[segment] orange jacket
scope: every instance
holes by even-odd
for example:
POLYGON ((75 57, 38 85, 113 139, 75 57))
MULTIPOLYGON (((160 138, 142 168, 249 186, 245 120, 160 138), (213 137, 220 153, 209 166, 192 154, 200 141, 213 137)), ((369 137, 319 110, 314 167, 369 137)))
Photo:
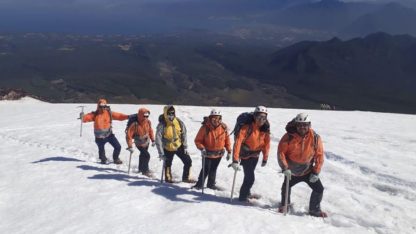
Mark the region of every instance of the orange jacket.
POLYGON ((308 133, 303 137, 295 133, 291 135, 291 139, 289 141, 289 134, 287 133, 283 136, 279 143, 278 148, 278 161, 280 166, 283 170, 290 169, 295 176, 300 176, 304 175, 308 173, 312 170, 313 173, 319 174, 324 161, 323 145, 320 137, 311 129, 310 129, 308 133), (314 136, 316 134, 317 139, 315 141, 314 136))
POLYGON ((128 147, 132 147, 132 140, 135 139, 135 144, 138 146, 143 147, 147 147, 149 143, 149 137, 152 142, 156 141, 155 140, 154 137, 154 133, 152 128, 151 125, 151 121, 147 118, 143 117, 145 113, 150 111, 144 108, 140 108, 138 112, 138 122, 131 124, 127 130, 127 135, 126 135, 128 147))
MULTIPOLYGON (((112 133, 111 126, 111 121, 110 114, 109 110, 105 109, 100 113, 98 110, 85 115, 84 116, 82 120, 85 124, 85 122, 90 122, 94 121, 94 132, 96 137, 101 138, 105 137, 111 134, 112 133)), ((112 116, 112 119, 116 120, 120 120, 120 121, 128 119, 128 115, 116 112, 111 112, 112 116)))
POLYGON ((248 124, 241 127, 239 134, 234 144, 233 159, 235 161, 239 161, 239 159, 243 159, 242 160, 254 157, 259 157, 260 150, 263 154, 263 161, 267 161, 270 148, 270 133, 261 131, 254 121, 251 125, 252 133, 248 136, 247 136, 250 126, 248 124), (245 157, 240 157, 243 146, 245 151, 252 152, 251 154, 245 157))
POLYGON ((194 141, 196 146, 200 150, 205 149, 208 153, 207 158, 218 158, 224 155, 216 154, 210 155, 209 152, 218 151, 222 151, 226 147, 227 152, 231 153, 231 144, 226 125, 222 126, 220 125, 216 127, 212 126, 212 125, 209 121, 200 128, 194 141))

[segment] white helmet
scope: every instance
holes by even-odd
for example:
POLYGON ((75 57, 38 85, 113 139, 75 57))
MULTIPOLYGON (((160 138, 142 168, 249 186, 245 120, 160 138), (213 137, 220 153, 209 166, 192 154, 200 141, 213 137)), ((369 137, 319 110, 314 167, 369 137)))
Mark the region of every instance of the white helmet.
POLYGON ((309 115, 305 113, 300 113, 294 118, 296 119, 294 119, 296 123, 311 123, 311 121, 309 115))
POLYGON ((221 111, 214 109, 212 109, 210 113, 210 116, 221 116, 222 115, 221 111))
POLYGON ((268 114, 267 108, 264 106, 257 106, 255 109, 254 113, 263 113, 268 114))

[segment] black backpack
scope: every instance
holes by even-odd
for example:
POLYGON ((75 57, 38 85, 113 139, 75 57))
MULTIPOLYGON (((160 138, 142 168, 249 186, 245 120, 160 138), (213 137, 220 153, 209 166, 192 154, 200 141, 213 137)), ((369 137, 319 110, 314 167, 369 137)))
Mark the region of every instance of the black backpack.
POLYGON ((293 119, 289 122, 288 122, 285 128, 285 129, 288 134, 292 134, 296 133, 297 130, 296 127, 295 119, 293 119))
MULTIPOLYGON (((288 135, 288 143, 292 140, 294 136, 292 135, 295 134, 297 131, 296 126, 295 119, 293 119, 289 122, 288 122, 285 128, 286 131, 288 135)), ((314 140, 313 145, 315 152, 316 152, 318 145, 318 140, 319 136, 314 130, 313 132, 314 140)))
MULTIPOLYGON (((255 122, 254 121, 254 113, 252 112, 243 112, 245 113, 241 113, 237 118, 235 126, 232 133, 234 133, 234 141, 237 138, 242 127, 243 126, 249 124, 249 128, 246 137, 245 136, 246 139, 251 135, 252 131, 251 123, 255 122)), ((260 128, 260 131, 270 133, 270 125, 268 119, 265 124, 260 128)))
POLYGON ((128 121, 125 129, 125 133, 127 134, 128 129, 130 126, 131 125, 136 122, 138 122, 138 115, 136 114, 131 114, 133 115, 129 115, 128 121))

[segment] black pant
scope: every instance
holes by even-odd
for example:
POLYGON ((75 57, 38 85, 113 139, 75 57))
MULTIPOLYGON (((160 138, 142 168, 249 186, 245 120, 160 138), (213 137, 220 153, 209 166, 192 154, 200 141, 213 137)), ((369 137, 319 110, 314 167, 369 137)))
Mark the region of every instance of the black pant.
POLYGON ((99 153, 99 158, 102 160, 107 160, 105 153, 105 147, 104 147, 107 142, 111 144, 114 149, 113 154, 113 160, 115 160, 119 158, 119 155, 121 150, 121 146, 114 134, 110 134, 108 137, 104 138, 95 138, 95 141, 98 147, 99 153))
POLYGON ((166 158, 165 165, 165 176, 166 180, 172 180, 171 169, 173 158, 175 154, 180 158, 184 165, 183 170, 182 180, 188 180, 190 175, 190 169, 192 165, 192 161, 189 155, 185 154, 184 147, 182 146, 176 151, 168 151, 164 148, 164 154, 166 158), (166 169, 169 168, 168 170, 166 169))
MULTIPOLYGON (((312 192, 310 198, 309 207, 309 211, 316 212, 321 211, 320 206, 320 205, 323 195, 324 188, 320 180, 320 179, 314 183, 309 182, 310 173, 307 174, 302 176, 291 176, 291 180, 289 181, 288 204, 290 204, 290 201, 291 187, 295 185, 300 182, 304 182, 308 184, 308 185, 312 190, 312 192)), ((285 201, 286 179, 285 177, 285 180, 283 184, 282 183, 281 193, 282 201, 281 199, 281 204, 283 205, 285 201)))
POLYGON ((149 172, 149 165, 150 155, 148 151, 148 146, 146 147, 138 147, 137 145, 137 147, 140 152, 139 159, 139 163, 138 168, 139 172, 145 173, 149 172))
POLYGON ((255 179, 255 174, 254 172, 258 162, 258 157, 254 158, 250 158, 241 160, 241 164, 243 168, 244 174, 244 178, 243 183, 240 189, 240 193, 239 198, 240 201, 244 201, 247 200, 247 199, 250 194, 251 187, 253 186, 255 179))
MULTIPOLYGON (((218 166, 221 160, 221 157, 218 158, 205 158, 204 177, 204 179, 202 179, 202 167, 201 169, 196 186, 197 187, 201 187, 205 184, 205 180, 208 175, 208 182, 207 187, 210 188, 214 187, 215 186, 216 174, 218 166)), ((204 160, 203 157, 202 160, 204 160)))

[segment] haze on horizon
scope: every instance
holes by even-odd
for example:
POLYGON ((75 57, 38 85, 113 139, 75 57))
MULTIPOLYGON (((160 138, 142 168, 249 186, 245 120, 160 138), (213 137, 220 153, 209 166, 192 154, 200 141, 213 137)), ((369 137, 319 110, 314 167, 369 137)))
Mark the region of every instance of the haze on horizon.
MULTIPOLYGON (((201 29, 219 31, 251 23, 256 23, 261 15, 303 3, 318 2, 314 0, 259 0, 255 1, 247 0, 57 0, 41 0, 37 1, 27 0, 0 0, 0 32, 52 32, 75 33, 105 33, 109 34, 116 33, 126 34, 170 32, 193 29, 201 29)), ((409 5, 410 0, 344 0, 344 2, 370 2, 375 3, 398 2, 409 5)), ((324 0, 328 2, 337 0, 324 0)))

